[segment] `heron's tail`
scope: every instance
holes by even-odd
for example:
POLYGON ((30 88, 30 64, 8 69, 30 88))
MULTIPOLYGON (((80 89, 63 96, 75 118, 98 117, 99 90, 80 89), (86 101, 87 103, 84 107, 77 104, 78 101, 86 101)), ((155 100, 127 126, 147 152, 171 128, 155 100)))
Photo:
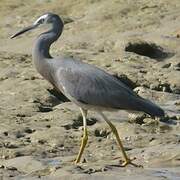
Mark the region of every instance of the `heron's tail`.
POLYGON ((146 99, 140 98, 137 99, 139 100, 135 102, 137 102, 136 107, 138 107, 138 110, 141 111, 142 111, 150 115, 150 116, 159 117, 163 117, 164 115, 164 110, 162 109, 157 105, 146 99))

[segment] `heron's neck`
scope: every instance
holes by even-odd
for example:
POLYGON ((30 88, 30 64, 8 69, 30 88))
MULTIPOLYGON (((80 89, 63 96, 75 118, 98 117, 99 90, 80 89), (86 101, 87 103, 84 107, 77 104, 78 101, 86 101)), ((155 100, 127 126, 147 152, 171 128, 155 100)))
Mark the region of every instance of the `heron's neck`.
POLYGON ((51 58, 51 56, 49 52, 51 44, 58 39, 62 32, 62 29, 60 24, 58 23, 54 24, 53 24, 52 28, 48 31, 41 34, 40 35, 37 39, 35 43, 35 45, 33 51, 33 55, 35 59, 38 58, 42 58, 40 59, 47 58, 51 58))
POLYGON ((46 70, 48 70, 46 66, 47 66, 47 61, 52 58, 49 52, 51 44, 58 39, 62 32, 62 27, 63 27, 60 23, 56 22, 58 23, 53 24, 51 29, 50 30, 46 32, 41 34, 37 39, 34 46, 32 56, 33 54, 33 60, 36 67, 36 68, 40 74, 44 76, 43 73, 46 70))

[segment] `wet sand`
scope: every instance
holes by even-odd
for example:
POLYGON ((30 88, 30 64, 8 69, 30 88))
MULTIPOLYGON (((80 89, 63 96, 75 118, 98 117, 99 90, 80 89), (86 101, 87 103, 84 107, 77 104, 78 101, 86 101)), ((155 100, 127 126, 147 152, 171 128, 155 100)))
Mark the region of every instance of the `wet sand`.
POLYGON ((136 2, 132 1, 109 1, 97 0, 85 1, 81 0, 73 1, 59 1, 55 0, 47 1, 39 0, 33 2, 16 0, 0 0, 0 21, 1 25, 0 34, 0 141, 0 179, 66 179, 73 179, 77 180, 84 179, 93 180, 103 179, 107 180, 122 179, 150 179, 180 179, 180 48, 179 32, 180 28, 180 0, 172 0, 156 1, 144 0, 136 2), (131 158, 136 157, 135 163, 142 164, 145 168, 135 168, 130 165, 124 168, 119 167, 119 161, 123 159, 112 133, 104 121, 94 112, 89 112, 88 119, 89 141, 83 156, 83 162, 77 166, 72 163, 78 153, 82 131, 82 120, 79 109, 72 102, 64 102, 63 97, 56 98, 47 91, 52 88, 36 71, 32 63, 31 51, 35 38, 43 29, 32 32, 13 40, 8 39, 11 35, 21 28, 30 24, 40 15, 49 11, 61 15, 65 23, 65 27, 62 36, 52 47, 51 52, 54 57, 59 54, 70 56, 100 67, 120 79, 140 95, 155 102, 165 110, 166 118, 161 121, 146 117, 134 118, 125 111, 111 112, 106 112, 109 119, 116 125, 128 154, 131 158))

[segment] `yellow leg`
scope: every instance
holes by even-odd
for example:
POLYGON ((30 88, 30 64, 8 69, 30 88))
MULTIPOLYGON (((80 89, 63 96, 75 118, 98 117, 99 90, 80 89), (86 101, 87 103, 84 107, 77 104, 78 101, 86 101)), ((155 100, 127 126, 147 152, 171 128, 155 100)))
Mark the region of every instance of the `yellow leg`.
POLYGON ((79 163, 84 150, 88 140, 87 124, 86 121, 87 114, 87 110, 82 109, 80 108, 82 114, 83 120, 83 127, 84 127, 83 131, 84 131, 82 140, 79 152, 75 161, 75 164, 79 163))
POLYGON ((110 127, 112 131, 116 138, 117 143, 119 147, 122 152, 122 154, 125 160, 123 164, 121 166, 125 167, 126 166, 129 164, 130 164, 136 167, 141 167, 141 165, 138 165, 132 162, 133 158, 132 160, 129 158, 128 157, 123 146, 119 136, 118 132, 116 128, 107 118, 102 112, 99 112, 100 114, 110 127))

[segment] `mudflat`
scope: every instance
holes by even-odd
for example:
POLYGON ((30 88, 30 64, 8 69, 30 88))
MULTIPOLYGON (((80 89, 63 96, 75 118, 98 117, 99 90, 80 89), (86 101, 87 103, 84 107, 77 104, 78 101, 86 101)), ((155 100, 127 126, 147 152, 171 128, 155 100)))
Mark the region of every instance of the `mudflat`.
POLYGON ((0 7, 0 137, 0 179, 57 179, 72 179, 76 180, 85 179, 91 180, 142 179, 180 179, 180 38, 180 0, 173 0, 154 1, 150 0, 133 1, 115 0, 91 0, 87 1, 81 0, 37 0, 33 1, 7 0, 0 0, 0 7), (36 18, 47 12, 56 13, 62 17, 65 23, 64 31, 60 38, 51 48, 52 56, 64 55, 73 57, 97 66, 114 75, 143 97, 150 99, 165 110, 167 116, 162 121, 139 115, 129 115, 126 111, 106 112, 107 117, 115 124, 121 137, 127 152, 131 158, 136 157, 135 163, 143 165, 145 168, 135 168, 130 165, 124 168, 119 167, 119 161, 123 160, 112 133, 106 123, 94 112, 89 112, 88 119, 89 141, 83 156, 82 163, 74 166, 73 162, 78 152, 82 134, 82 120, 80 112, 76 105, 70 102, 65 102, 61 95, 58 99, 48 92, 53 88, 36 71, 32 63, 31 50, 37 35, 44 31, 45 26, 38 30, 25 34, 15 40, 10 40, 10 36, 22 28, 33 23, 36 18))

